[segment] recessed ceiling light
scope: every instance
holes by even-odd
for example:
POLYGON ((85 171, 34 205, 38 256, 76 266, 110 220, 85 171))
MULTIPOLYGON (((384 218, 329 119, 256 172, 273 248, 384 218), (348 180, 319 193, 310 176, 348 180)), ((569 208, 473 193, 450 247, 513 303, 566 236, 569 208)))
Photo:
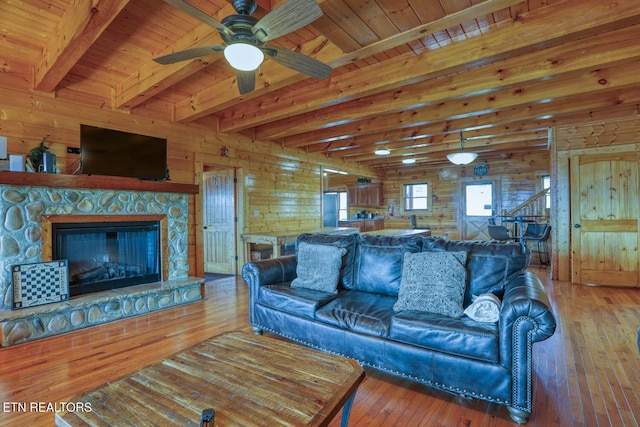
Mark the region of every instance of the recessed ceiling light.
POLYGON ((405 158, 407 159, 403 159, 402 162, 404 164, 412 164, 416 162, 416 159, 414 158, 405 158))
POLYGON ((386 155, 390 154, 390 150, 386 149, 378 149, 373 152, 377 155, 386 155))

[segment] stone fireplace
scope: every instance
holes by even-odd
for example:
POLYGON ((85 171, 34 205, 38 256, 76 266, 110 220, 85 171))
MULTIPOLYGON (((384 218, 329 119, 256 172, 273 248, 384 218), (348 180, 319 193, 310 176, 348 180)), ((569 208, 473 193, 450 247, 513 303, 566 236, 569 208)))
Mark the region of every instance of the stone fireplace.
POLYGON ((107 190, 84 188, 59 188, 0 184, 0 296, 0 337, 2 347, 23 342, 200 299, 202 279, 188 277, 188 195, 172 192, 107 190), (53 259, 68 259, 70 291, 77 286, 69 301, 11 311, 13 295, 11 265, 48 261, 53 259), (68 250, 63 256, 59 250, 68 250))
POLYGON ((74 296, 148 283, 161 281, 161 257, 160 244, 161 240, 160 221, 147 221, 135 220, 83 222, 67 221, 52 223, 51 250, 53 260, 67 259, 68 267, 69 295, 74 296))

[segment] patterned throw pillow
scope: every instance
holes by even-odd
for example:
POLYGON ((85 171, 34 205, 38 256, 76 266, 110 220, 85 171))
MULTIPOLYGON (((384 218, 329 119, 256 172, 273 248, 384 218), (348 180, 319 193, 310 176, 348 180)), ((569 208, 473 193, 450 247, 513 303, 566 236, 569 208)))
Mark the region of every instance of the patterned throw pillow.
POLYGON ((292 282, 290 286, 317 290, 329 293, 337 293, 337 288, 340 271, 342 264, 342 258, 346 252, 346 249, 333 246, 320 244, 316 245, 304 242, 300 242, 298 246, 297 255, 297 276, 292 282))
POLYGON ((491 293, 486 294, 482 294, 474 298, 472 304, 465 309, 464 314, 471 318, 473 320, 480 322, 498 322, 501 306, 501 301, 497 296, 491 293))
POLYGON ((463 302, 466 283, 466 264, 467 252, 461 252, 430 252, 408 253, 404 255, 403 269, 398 299, 394 306, 394 311, 414 310, 439 314, 459 319, 463 314, 463 302))

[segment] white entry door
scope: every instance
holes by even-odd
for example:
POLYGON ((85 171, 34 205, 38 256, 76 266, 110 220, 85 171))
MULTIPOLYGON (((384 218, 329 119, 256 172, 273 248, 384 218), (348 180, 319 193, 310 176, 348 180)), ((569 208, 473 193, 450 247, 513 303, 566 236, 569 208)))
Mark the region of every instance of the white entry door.
POLYGON ((468 182, 462 184, 461 193, 461 212, 459 224, 460 234, 461 238, 467 240, 487 240, 489 238, 486 226, 489 220, 499 208, 499 200, 497 196, 499 192, 498 185, 495 181, 487 181, 485 182, 468 182))
POLYGON ((233 169, 227 169, 204 172, 203 205, 205 273, 236 274, 237 267, 236 244, 235 185, 235 173, 233 169))

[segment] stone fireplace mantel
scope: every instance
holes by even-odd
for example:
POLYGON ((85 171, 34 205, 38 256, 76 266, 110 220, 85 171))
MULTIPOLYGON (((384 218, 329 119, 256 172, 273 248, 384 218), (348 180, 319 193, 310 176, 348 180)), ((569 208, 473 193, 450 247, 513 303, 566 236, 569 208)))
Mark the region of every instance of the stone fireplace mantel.
POLYGON ((37 187, 62 188, 91 189, 104 190, 108 189, 117 190, 142 191, 191 194, 197 194, 199 191, 199 186, 194 184, 175 183, 170 181, 156 182, 158 181, 147 181, 129 178, 91 175, 71 175, 17 172, 0 171, 0 184, 37 187))

